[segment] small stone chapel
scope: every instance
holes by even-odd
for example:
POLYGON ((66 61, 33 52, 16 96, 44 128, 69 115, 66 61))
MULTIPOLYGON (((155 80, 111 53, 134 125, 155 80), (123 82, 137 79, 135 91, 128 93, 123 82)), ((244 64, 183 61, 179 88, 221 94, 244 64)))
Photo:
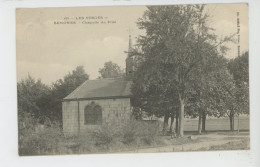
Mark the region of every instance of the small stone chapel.
POLYGON ((64 134, 70 135, 74 135, 85 132, 90 131, 103 124, 108 123, 115 123, 121 125, 131 118, 132 113, 132 109, 130 100, 131 96, 131 78, 135 69, 135 56, 131 52, 132 48, 131 39, 131 35, 129 35, 129 43, 128 54, 126 60, 126 79, 118 78, 111 78, 91 80, 87 80, 66 97, 63 99, 62 106, 63 126, 63 130, 64 134))

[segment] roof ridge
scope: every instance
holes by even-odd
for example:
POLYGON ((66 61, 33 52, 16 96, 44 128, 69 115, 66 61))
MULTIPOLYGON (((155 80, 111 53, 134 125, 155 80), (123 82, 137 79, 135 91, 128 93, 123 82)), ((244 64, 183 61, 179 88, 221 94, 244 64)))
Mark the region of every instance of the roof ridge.
POLYGON ((91 81, 104 80, 116 80, 118 78, 98 78, 96 79, 89 80, 87 81, 91 81))
POLYGON ((74 96, 74 93, 75 95, 84 84, 85 86, 85 82, 86 83, 91 80, 87 80, 85 81, 79 86, 71 93, 67 96, 64 98, 68 98, 70 96, 74 96))
POLYGON ((122 96, 127 96, 131 94, 130 89, 131 82, 128 81, 124 79, 110 78, 104 78, 106 79, 87 80, 84 82, 68 95, 63 99, 65 100, 69 99, 86 98, 103 97, 122 96))

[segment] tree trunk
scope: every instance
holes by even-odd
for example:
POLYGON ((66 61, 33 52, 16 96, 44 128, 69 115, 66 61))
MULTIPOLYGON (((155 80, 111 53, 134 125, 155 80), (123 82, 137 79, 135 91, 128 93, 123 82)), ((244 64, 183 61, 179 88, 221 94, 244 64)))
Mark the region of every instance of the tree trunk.
POLYGON ((201 134, 201 129, 202 117, 202 113, 203 112, 199 111, 199 116, 198 129, 198 134, 201 134))
POLYGON ((175 125, 176 134, 179 134, 179 111, 177 111, 176 114, 176 127, 175 125))
POLYGON ((174 114, 172 112, 171 117, 170 130, 170 132, 173 132, 174 130, 173 126, 174 120, 174 114))
POLYGON ((237 131, 239 134, 240 128, 240 123, 239 112, 238 115, 238 122, 237 131))
POLYGON ((232 128, 233 126, 232 131, 234 131, 234 115, 233 113, 232 122, 232 128))
POLYGON ((179 136, 182 137, 184 136, 184 126, 183 128, 184 122, 184 98, 180 95, 179 94, 180 108, 179 113, 180 111, 179 116, 179 136))
POLYGON ((233 131, 234 129, 234 113, 235 112, 231 111, 229 116, 230 122, 230 130, 233 131))
POLYGON ((205 132, 206 131, 205 126, 206 128, 206 112, 204 110, 202 113, 202 131, 205 132))
POLYGON ((232 116, 229 116, 230 122, 230 129, 232 132, 233 129, 232 116))
POLYGON ((163 131, 166 132, 168 127, 169 113, 165 113, 164 118, 163 131))

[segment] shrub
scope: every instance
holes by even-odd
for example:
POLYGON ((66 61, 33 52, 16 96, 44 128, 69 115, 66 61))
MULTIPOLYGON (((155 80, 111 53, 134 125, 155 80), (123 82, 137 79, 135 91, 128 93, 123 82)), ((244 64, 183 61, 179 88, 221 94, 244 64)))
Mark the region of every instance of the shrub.
POLYGON ((60 153, 58 144, 62 139, 63 141, 63 135, 60 128, 58 124, 53 123, 51 124, 45 125, 45 123, 41 124, 37 123, 37 121, 34 121, 35 119, 29 116, 25 117, 23 117, 19 122, 19 142, 18 140, 19 148, 19 155, 36 155, 49 154, 60 153))
POLYGON ((135 131, 131 130, 126 130, 128 131, 125 131, 123 138, 123 143, 125 144, 129 144, 135 141, 135 137, 136 137, 135 131))
POLYGON ((154 140, 157 139, 158 135, 158 126, 156 122, 142 121, 129 121, 125 126, 123 132, 123 143, 128 145, 132 143, 134 143, 141 139, 142 142, 143 140, 145 144, 151 145, 154 140))
POLYGON ((140 121, 130 121, 121 126, 115 123, 105 124, 103 125, 95 131, 82 134, 78 136, 64 136, 61 129, 59 124, 55 124, 54 122, 45 124, 40 124, 35 121, 33 122, 30 117, 27 117, 24 122, 29 122, 27 127, 27 123, 23 126, 19 126, 19 155, 36 155, 59 154, 88 153, 99 152, 112 152, 132 149, 138 147, 148 145, 153 145, 158 143, 158 127, 155 123, 140 121))
POLYGON ((59 129, 53 127, 49 127, 42 131, 41 131, 37 133, 34 131, 29 134, 20 141, 19 146, 19 154, 22 155, 35 155, 50 154, 59 153, 59 143, 63 138, 63 137, 59 129))
POLYGON ((95 140, 96 143, 94 144, 97 146, 104 146, 109 147, 110 144, 115 140, 119 138, 120 138, 121 134, 121 130, 119 126, 116 125, 118 124, 104 124, 97 130, 93 132, 93 136, 95 140))
POLYGON ((155 121, 153 123, 149 121, 145 122, 146 121, 136 121, 132 120, 132 121, 127 122, 122 126, 121 127, 117 124, 115 123, 102 125, 98 130, 93 133, 93 137, 96 146, 101 147, 105 149, 111 149, 112 146, 115 150, 119 148, 114 148, 114 146, 117 146, 123 148, 124 143, 127 146, 139 146, 144 144, 147 145, 151 145, 155 143, 158 138, 158 126, 155 121))

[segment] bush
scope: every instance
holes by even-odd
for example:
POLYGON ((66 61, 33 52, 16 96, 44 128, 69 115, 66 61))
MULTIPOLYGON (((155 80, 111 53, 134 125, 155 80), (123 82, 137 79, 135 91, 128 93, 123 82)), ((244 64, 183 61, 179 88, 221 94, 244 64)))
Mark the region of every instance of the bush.
POLYGON ((56 123, 49 124, 48 122, 47 126, 43 121, 43 124, 39 124, 33 117, 27 116, 19 120, 19 132, 18 130, 19 136, 19 155, 35 155, 50 154, 59 153, 59 148, 58 144, 62 139, 63 141, 63 135, 60 128, 59 129, 59 124, 54 124, 56 123))
POLYGON ((96 142, 95 145, 98 146, 105 146, 109 147, 110 144, 115 140, 119 138, 120 138, 122 132, 121 131, 120 127, 115 124, 103 124, 98 130, 93 132, 93 136, 96 142))
POLYGON ((129 144, 134 142, 136 137, 135 131, 131 130, 127 130, 129 131, 125 131, 123 138, 123 143, 125 144, 129 144))
POLYGON ((19 148, 19 155, 35 155, 50 154, 59 153, 59 147, 58 145, 60 141, 61 141, 63 137, 61 133, 60 134, 60 129, 57 129, 52 127, 48 127, 43 131, 36 133, 34 132, 36 131, 31 132, 21 140, 20 139, 19 148))
POLYGON ((156 122, 142 121, 130 121, 130 122, 126 124, 123 133, 123 143, 126 144, 136 143, 138 141, 144 141, 145 144, 149 145, 153 144, 151 143, 157 139, 158 139, 158 132, 159 132, 157 123, 156 122))
POLYGON ((130 121, 121 126, 115 123, 109 124, 105 124, 100 127, 96 131, 83 134, 80 134, 80 136, 69 136, 65 137, 63 134, 59 124, 51 123, 46 125, 37 123, 37 121, 33 121, 33 118, 25 117, 23 122, 25 126, 19 126, 19 155, 36 155, 59 154, 68 154, 83 153, 106 152, 111 152, 135 149, 137 147, 149 145, 149 146, 154 145, 158 142, 158 127, 155 123, 140 121, 130 121), (29 122, 27 127, 27 122, 29 122))
POLYGON ((141 121, 130 121, 126 123, 121 127, 117 124, 116 123, 112 124, 106 124, 101 126, 98 130, 93 133, 93 136, 95 141, 95 145, 104 149, 110 150, 111 149, 117 150, 119 149, 123 149, 126 147, 138 146, 137 147, 144 145, 151 145, 156 143, 158 138, 158 125, 154 122, 152 123, 148 121, 147 122, 141 121))

